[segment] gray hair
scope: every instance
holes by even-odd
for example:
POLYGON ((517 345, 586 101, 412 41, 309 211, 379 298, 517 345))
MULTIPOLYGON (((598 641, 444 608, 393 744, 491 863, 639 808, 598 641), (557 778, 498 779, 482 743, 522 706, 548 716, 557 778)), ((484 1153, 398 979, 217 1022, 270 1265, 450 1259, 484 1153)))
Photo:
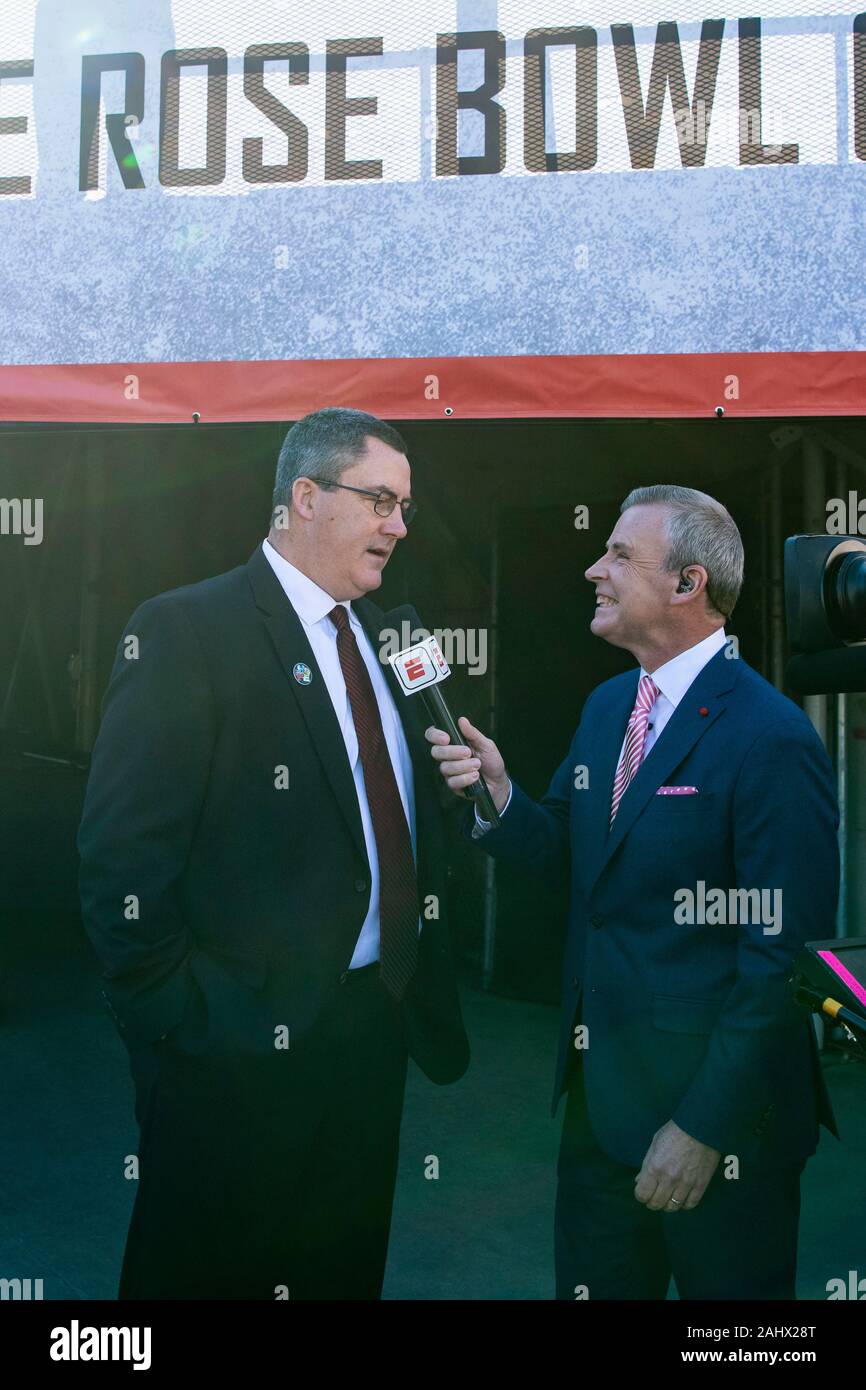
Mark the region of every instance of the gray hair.
POLYGON ((377 417, 362 411, 347 408, 331 407, 308 414, 294 424, 287 433, 278 458, 272 502, 273 511, 280 506, 290 507, 294 480, 303 476, 327 482, 337 482, 344 471, 356 463, 365 451, 367 438, 373 436, 404 455, 408 452, 406 444, 398 431, 377 417))
POLYGON ((619 508, 621 514, 631 507, 641 505, 663 505, 669 509, 668 531, 669 547, 664 563, 665 570, 677 573, 690 564, 699 564, 706 569, 708 577, 706 595, 710 607, 726 619, 730 617, 739 596, 743 580, 744 554, 742 540, 737 525, 724 506, 706 493, 691 488, 674 485, 655 485, 633 489, 619 508))

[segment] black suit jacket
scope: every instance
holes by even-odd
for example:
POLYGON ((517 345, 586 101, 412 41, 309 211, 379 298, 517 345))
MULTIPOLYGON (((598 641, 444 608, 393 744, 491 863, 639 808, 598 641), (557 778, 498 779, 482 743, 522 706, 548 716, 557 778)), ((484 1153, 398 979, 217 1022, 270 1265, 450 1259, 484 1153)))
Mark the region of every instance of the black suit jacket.
MULTIPOLYGON (((244 567, 148 600, 134 612, 120 641, 94 752, 79 837, 81 902, 85 927, 105 968, 105 999, 129 1048, 151 1045, 168 1033, 198 1052, 233 1055, 274 1049, 274 1037, 259 995, 272 973, 280 972, 282 1016, 294 1042, 312 1030, 327 995, 350 962, 367 910, 371 880, 355 786, 333 705, 299 619, 259 546, 244 567), (305 686, 292 677, 297 662, 309 666, 313 679, 305 686), (288 789, 278 787, 281 767, 288 773, 288 789)), ((469 1058, 447 935, 444 829, 435 773, 416 703, 400 695, 389 665, 385 668, 413 759, 420 898, 423 906, 418 970, 400 1009, 409 1052, 432 1081, 447 1084, 464 1074, 469 1058)), ((354 608, 377 651, 383 613, 364 598, 354 608)))

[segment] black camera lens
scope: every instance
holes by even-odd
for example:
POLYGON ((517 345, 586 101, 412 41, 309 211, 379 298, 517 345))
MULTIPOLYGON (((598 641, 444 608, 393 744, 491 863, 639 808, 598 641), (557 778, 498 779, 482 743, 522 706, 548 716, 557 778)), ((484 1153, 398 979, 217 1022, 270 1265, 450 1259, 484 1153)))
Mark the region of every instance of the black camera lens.
POLYGON ((866 638, 866 551, 854 551, 840 555, 828 566, 824 580, 824 602, 828 620, 835 635, 843 641, 857 641, 866 638))

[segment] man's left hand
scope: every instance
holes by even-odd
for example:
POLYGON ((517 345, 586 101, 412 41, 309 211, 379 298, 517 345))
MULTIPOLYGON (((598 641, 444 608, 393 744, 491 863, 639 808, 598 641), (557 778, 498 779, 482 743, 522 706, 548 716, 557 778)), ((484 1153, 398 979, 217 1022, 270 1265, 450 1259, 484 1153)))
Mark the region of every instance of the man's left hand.
POLYGON ((651 1210, 671 1213, 693 1209, 698 1205, 721 1158, 721 1152, 693 1138, 671 1120, 656 1132, 635 1181, 635 1197, 651 1210))

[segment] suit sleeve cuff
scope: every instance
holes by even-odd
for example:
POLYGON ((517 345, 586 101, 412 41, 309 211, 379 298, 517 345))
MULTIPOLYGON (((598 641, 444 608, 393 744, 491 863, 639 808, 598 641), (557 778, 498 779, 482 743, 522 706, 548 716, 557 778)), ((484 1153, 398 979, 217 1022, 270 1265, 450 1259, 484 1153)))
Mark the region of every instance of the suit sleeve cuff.
MULTIPOLYGON (((492 827, 492 822, 485 820, 480 817, 476 806, 475 811, 475 824, 471 832, 472 838, 477 839, 488 832, 492 827)), ((509 781, 509 788, 508 797, 504 806, 500 814, 500 818, 505 815, 512 798, 513 786, 509 781)))

